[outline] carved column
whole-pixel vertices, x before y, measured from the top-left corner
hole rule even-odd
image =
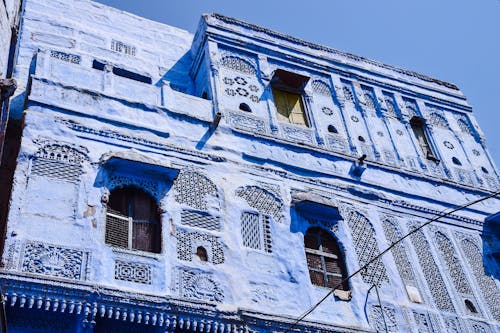
[[[348,143],[350,152],[356,152],[356,147],[352,140],[352,136],[349,132],[349,129],[347,125],[346,116],[343,111],[344,106],[346,102],[343,96],[342,86],[342,82],[340,80],[338,76],[331,75],[330,77],[333,84],[336,97],[335,101],[338,108],[342,123],[344,127],[347,138],[346,138]]]
[[[276,109],[274,105],[273,101],[272,89],[270,83],[272,76],[273,70],[269,64],[266,57],[263,55],[259,55],[259,66],[261,70],[260,73],[260,78],[262,82],[264,91],[263,92],[263,99],[265,100],[267,107],[269,123],[272,134],[276,135],[279,131],[278,122],[276,114]]]

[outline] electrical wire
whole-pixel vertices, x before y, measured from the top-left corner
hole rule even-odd
[[[373,258],[370,261],[347,277],[343,279],[336,285],[321,299],[318,302],[305,312],[288,327],[289,328],[282,333],[287,333],[294,329],[297,325],[300,322],[307,316],[311,313],[331,295],[337,288],[341,286],[350,279],[362,271],[368,266],[372,263],[379,259],[396,245],[414,233],[433,222],[434,222],[441,218],[468,207],[483,201],[500,195],[500,191],[493,193],[489,195],[470,202],[448,211],[443,212],[437,216],[427,221],[419,226],[415,228],[405,235],[393,243]]]

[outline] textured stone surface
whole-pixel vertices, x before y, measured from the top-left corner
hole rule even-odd
[[[40,311],[63,314],[66,319],[52,331],[70,331],[75,323],[100,331],[186,331],[214,333],[286,331],[288,323],[322,298],[329,290],[311,284],[304,248],[304,235],[309,227],[325,228],[338,242],[348,275],[367,265],[347,283],[353,298],[347,302],[331,296],[299,326],[303,332],[333,332],[386,331],[396,332],[493,331],[498,328],[498,282],[487,276],[481,263],[482,247],[477,241],[485,217],[498,211],[500,200],[495,198],[441,219],[434,229],[424,228],[371,264],[371,260],[416,225],[451,207],[480,198],[498,187],[498,173],[487,153],[479,129],[462,93],[451,85],[421,75],[306,42],[216,14],[203,16],[196,35],[85,0],[27,0],[15,74],[20,86],[12,105],[14,117],[26,112],[22,143],[16,170],[3,261],[2,285],[9,305],[8,315],[26,315],[29,320],[15,325],[49,330],[50,322],[41,320]],[[111,190],[123,187],[139,187],[156,201],[161,222],[161,252],[155,253],[118,248],[105,244],[107,204]],[[279,69],[306,76],[302,97],[310,127],[279,123],[271,89],[274,72]],[[426,159],[409,122],[414,115],[427,120],[426,131],[439,163]],[[363,154],[367,154],[361,177],[351,177],[351,166]],[[463,299],[471,300],[479,313],[468,313]],[[216,111],[222,115],[216,130],[212,124]],[[29,95],[25,96],[30,69],[32,74]],[[312,209],[300,208],[302,204],[313,202]]]

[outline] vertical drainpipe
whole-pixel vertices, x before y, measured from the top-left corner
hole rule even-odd
[[[207,46],[205,56],[207,59],[208,69],[210,77],[210,84],[212,96],[213,108],[213,115],[214,119],[220,111],[220,101],[218,97],[219,87],[219,72],[220,68],[218,47],[216,42],[207,38],[206,43]]]

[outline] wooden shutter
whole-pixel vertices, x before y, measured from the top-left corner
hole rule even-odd
[[[289,114],[290,112],[287,100],[287,96],[286,92],[277,89],[273,89],[273,95],[275,104],[277,111],[277,117],[279,121],[284,122],[290,122],[289,118]]]
[[[301,96],[297,94],[287,93],[288,104],[290,108],[290,113],[289,115],[290,123],[302,125],[306,126],[308,125],[307,123]]]
[[[108,208],[106,215],[106,222],[105,243],[114,246],[127,249],[129,246],[129,236],[130,218]]]

